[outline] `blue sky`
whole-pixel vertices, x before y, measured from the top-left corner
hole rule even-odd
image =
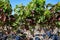
[[[17,4],[23,3],[23,5],[27,5],[31,0],[10,0],[11,6],[12,4],[12,9],[14,9]],[[46,0],[46,4],[49,3],[55,4],[59,1],[60,1],[60,0],[50,0]],[[12,12],[13,14],[15,13],[13,12]]]

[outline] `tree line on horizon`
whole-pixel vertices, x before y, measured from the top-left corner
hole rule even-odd
[[[12,26],[10,27],[16,28],[22,25],[31,26],[29,27],[34,28],[38,23],[41,27],[45,27],[46,25],[49,26],[55,26],[60,27],[60,2],[58,2],[58,3],[53,5],[53,4],[50,3],[46,4],[46,0],[33,0],[30,2],[25,6],[22,4],[15,5],[17,6],[15,7],[14,12],[15,12],[14,15],[10,15],[12,14],[12,7],[9,0],[5,1],[7,0],[0,0],[0,26]]]

